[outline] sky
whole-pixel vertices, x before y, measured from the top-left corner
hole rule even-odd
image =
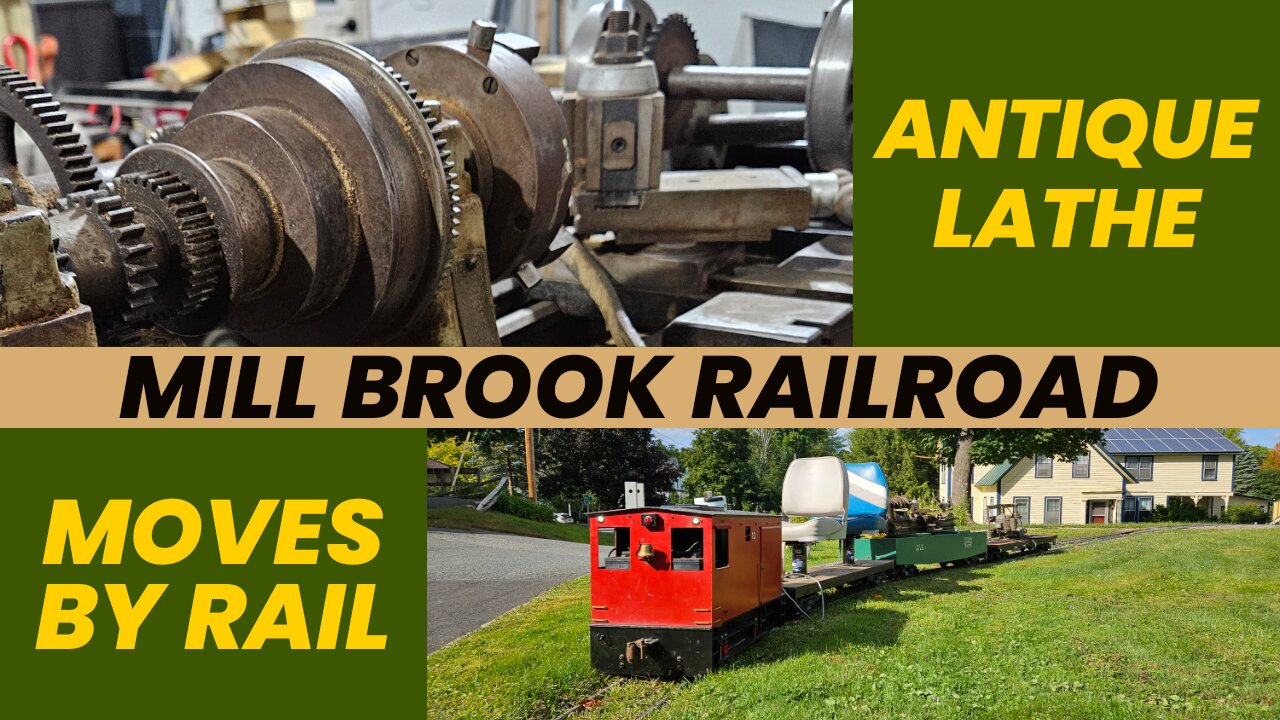
[[[662,428],[652,430],[662,441],[680,448],[688,447],[692,443],[694,428]],[[1280,442],[1280,428],[1246,428],[1243,433],[1247,443],[1272,447]]]
[[[1273,447],[1280,442],[1280,428],[1246,428],[1243,433],[1245,440],[1251,444],[1269,447]]]

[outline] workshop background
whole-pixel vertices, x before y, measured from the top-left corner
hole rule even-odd
[[[492,3],[364,0],[150,0],[23,2],[6,2],[0,110],[0,253],[8,266],[0,309],[0,345],[438,346],[844,346],[852,340],[851,0],[808,0],[797,3],[616,0],[496,0]]]

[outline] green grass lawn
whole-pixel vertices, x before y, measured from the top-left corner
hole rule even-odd
[[[1139,529],[1182,526],[1196,523],[1184,523],[1163,522],[1159,523],[1133,523],[1111,524],[1065,525],[1028,525],[1027,530],[1032,533],[1056,534],[1061,540],[1112,534]]]
[[[563,524],[551,522],[541,522],[494,511],[478,512],[469,506],[454,506],[442,508],[433,508],[428,510],[428,528],[435,528],[494,531],[524,536],[562,540],[585,543],[589,542],[589,532],[586,524]]]
[[[875,718],[1280,718],[1280,531],[1223,530],[1154,533],[1001,563],[935,572],[832,602],[824,622],[796,622],[773,632],[728,667],[691,683],[614,680],[590,670],[588,646],[588,585],[586,579],[567,582],[431,656],[427,664],[431,718],[533,718],[553,716],[570,703],[608,687],[588,718],[633,718],[660,697],[668,700],[650,719],[735,718]]]

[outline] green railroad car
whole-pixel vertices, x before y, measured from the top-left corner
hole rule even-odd
[[[982,531],[958,531],[939,533],[926,533],[896,537],[870,538],[856,538],[853,547],[854,560],[892,560],[899,566],[912,566],[956,563],[972,558],[984,557],[987,552],[987,533]]]

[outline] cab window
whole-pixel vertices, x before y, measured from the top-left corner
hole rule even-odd
[[[702,570],[704,554],[704,533],[702,528],[672,528],[671,533],[671,565],[673,570]]]
[[[605,569],[629,569],[631,556],[630,545],[630,528],[600,528],[598,532],[598,545],[600,550],[597,567]]]

